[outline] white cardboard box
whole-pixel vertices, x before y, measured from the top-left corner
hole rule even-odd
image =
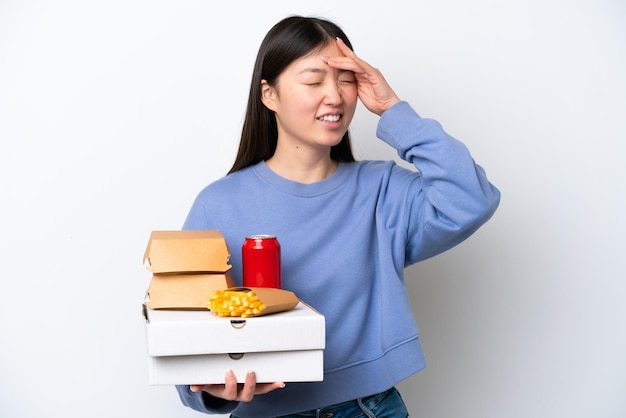
[[[244,381],[247,370],[255,370],[258,382],[291,381],[318,381],[323,379],[323,350],[325,346],[325,317],[300,301],[295,308],[284,312],[249,318],[225,318],[216,316],[209,311],[175,310],[154,310],[144,305],[145,330],[149,360],[149,384],[197,384],[223,383],[226,369],[233,369],[239,381]]]
[[[245,353],[240,355],[230,354],[218,354],[171,356],[149,357],[149,385],[200,384],[223,383],[226,369],[232,369],[239,382],[244,382],[247,371],[254,370],[257,377],[257,382],[278,382],[319,381],[323,380],[323,350],[313,350],[283,351]]]

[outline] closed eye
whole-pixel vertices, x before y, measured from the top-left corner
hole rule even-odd
[[[356,79],[353,72],[349,71],[343,71],[338,78],[340,83],[348,84],[355,83]]]

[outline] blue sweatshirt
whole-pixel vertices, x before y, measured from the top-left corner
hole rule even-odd
[[[490,218],[498,206],[500,193],[487,179],[482,168],[475,163],[464,145],[444,132],[436,121],[421,118],[406,102],[400,102],[385,112],[378,121],[377,136],[396,149],[401,158],[415,165],[416,171],[403,168],[390,161],[364,161],[340,164],[330,177],[312,184],[301,184],[278,176],[263,162],[231,174],[211,184],[199,193],[185,221],[184,229],[220,229],[231,251],[234,277],[241,283],[242,271],[240,250],[246,236],[256,234],[276,234],[281,246],[282,286],[326,316],[326,346],[324,354],[324,381],[288,383],[285,388],[257,396],[249,403],[225,402],[201,393],[192,393],[187,386],[177,386],[183,404],[206,413],[233,413],[240,417],[261,418],[288,414],[330,405],[384,391],[426,366],[404,281],[404,267],[444,252],[465,240]]]

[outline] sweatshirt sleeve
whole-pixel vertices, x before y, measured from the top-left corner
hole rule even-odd
[[[209,414],[228,414],[235,410],[239,403],[233,401],[229,401],[211,396],[204,392],[192,392],[189,385],[177,385],[176,388],[182,403],[186,406],[197,411]]]
[[[426,259],[449,249],[466,239],[492,216],[499,204],[500,198],[500,191],[488,181],[484,170],[474,162],[466,146],[446,133],[437,121],[420,117],[406,102],[399,102],[386,111],[381,117],[377,129],[377,136],[396,149],[400,158],[414,165],[417,171],[406,188],[404,224],[407,242],[405,261],[407,265]]]

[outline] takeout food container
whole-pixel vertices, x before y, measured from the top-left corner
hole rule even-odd
[[[206,310],[156,310],[144,305],[143,312],[148,353],[149,383],[153,385],[223,383],[226,369],[232,369],[239,382],[244,382],[247,371],[252,370],[256,372],[258,382],[273,382],[318,381],[323,380],[323,352],[325,345],[325,317],[300,300],[294,308],[271,314],[249,318],[219,317]]]
[[[208,300],[214,290],[235,289],[229,259],[230,254],[221,231],[202,231],[153,231],[144,255],[144,264],[153,275],[142,308],[147,346],[149,384],[155,385],[224,383],[226,369],[232,369],[240,383],[244,381],[247,371],[252,370],[256,372],[258,382],[323,381],[323,353],[325,345],[325,317],[299,300],[293,292],[274,288],[251,288],[266,307],[259,315],[246,318],[217,316],[208,309]]]
[[[197,309],[206,310],[208,297],[214,291],[228,288],[234,286],[235,282],[231,271],[232,267],[229,263],[230,253],[225,239],[219,230],[174,230],[170,231],[153,231],[150,236],[143,259],[146,268],[153,273],[146,295],[145,304],[154,309]]]
[[[146,293],[146,299],[145,304],[154,309],[189,309],[206,310],[208,297],[213,291],[232,287],[234,283],[231,272],[228,271],[220,274],[192,274],[170,275],[153,275]]]
[[[293,309],[299,303],[299,299],[293,292],[282,289],[259,287],[232,287],[217,293],[225,293],[232,296],[236,299],[244,299],[248,294],[253,293],[264,306],[263,310],[253,313],[249,313],[245,316],[260,316]],[[243,315],[233,313],[224,316],[234,317],[243,316]],[[222,316],[221,312],[213,312],[215,315]],[[228,308],[223,310],[227,312],[231,312]],[[240,308],[245,310],[245,307]],[[211,298],[214,297],[212,293]]]
[[[224,272],[232,268],[229,264],[230,252],[222,233],[218,230],[171,230],[169,231],[153,231],[150,236],[148,244],[144,254],[144,263],[149,271],[155,274],[209,273]]]

